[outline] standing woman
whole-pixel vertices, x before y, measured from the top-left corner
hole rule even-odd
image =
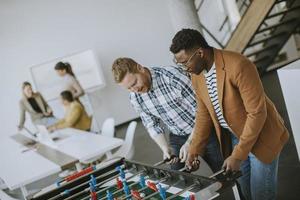
[[[55,65],[55,69],[58,75],[62,77],[63,77],[64,84],[63,86],[63,90],[66,90],[71,91],[74,98],[75,99],[77,99],[85,94],[81,86],[76,78],[74,72],[73,74],[72,68],[70,64],[65,62],[59,62]]]
[[[32,85],[28,82],[24,82],[22,86],[23,97],[22,98],[19,103],[20,107],[20,119],[18,127],[20,131],[21,130],[23,129],[26,118],[26,112],[28,112],[30,116],[33,123],[33,124],[38,125],[45,125],[47,128],[57,122],[57,120],[53,115],[53,113],[51,109],[40,93],[32,91]]]

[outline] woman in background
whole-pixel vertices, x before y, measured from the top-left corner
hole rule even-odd
[[[28,82],[24,82],[22,86],[23,97],[22,98],[19,103],[20,107],[20,119],[18,127],[20,131],[21,130],[23,129],[26,118],[26,112],[28,112],[30,116],[33,123],[33,124],[38,125],[45,125],[47,128],[57,122],[57,120],[53,115],[53,113],[51,109],[40,93],[32,91],[32,85]]]
[[[60,120],[56,123],[48,128],[49,131],[52,132],[59,129],[70,128],[81,129],[79,130],[89,131],[91,126],[91,119],[86,112],[84,108],[79,102],[75,100],[71,92],[69,91],[63,91],[61,94],[61,101],[65,108],[65,114],[64,118]]]
[[[58,75],[62,77],[63,77],[64,85],[62,86],[64,91],[65,90],[71,91],[74,99],[77,99],[85,94],[81,86],[76,78],[74,72],[73,74],[72,68],[70,64],[65,62],[59,62],[55,65],[55,69]]]

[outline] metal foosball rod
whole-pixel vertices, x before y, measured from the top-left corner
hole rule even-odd
[[[138,171],[137,173],[133,174],[130,176],[126,178],[124,178],[126,176],[120,177],[124,179],[123,180],[123,181],[127,181],[131,179],[136,176],[140,175],[144,173],[144,170],[140,170],[142,171]],[[104,188],[95,192],[97,194],[98,194],[105,191],[110,189],[111,188],[115,186],[110,186],[105,188]],[[112,194],[112,195],[122,191],[122,189],[120,189],[118,190],[113,193]],[[132,186],[139,183],[133,183],[128,186]],[[112,180],[114,180],[110,178],[109,180],[105,180],[105,182],[107,182]],[[121,175],[119,174],[114,177],[115,178],[117,178]],[[86,198],[81,199],[83,200],[89,199],[88,197]],[[94,185],[96,186],[100,185],[98,184]],[[105,199],[104,197],[103,199]]]
[[[163,182],[167,181],[169,178],[170,177],[165,177],[161,179],[156,181],[152,182],[153,183],[156,185]],[[123,200],[129,198],[133,196],[132,194],[128,195],[122,195],[121,198],[119,196],[118,200]],[[149,188],[149,186],[144,186],[146,187],[143,187],[138,190],[137,191],[137,192],[141,192]],[[139,183],[135,183],[128,186],[130,187],[131,185],[135,185]],[[103,200],[105,199],[101,199],[99,200]]]
[[[158,166],[166,163],[174,159],[178,158],[178,157],[174,155],[170,155],[172,156],[168,159],[166,159],[155,164],[154,165],[154,166]],[[146,200],[147,200],[147,199],[152,197],[162,192],[158,190],[155,190],[155,192],[141,199]],[[171,187],[181,182],[183,180],[180,180],[175,183],[165,188],[160,188],[163,189],[165,191],[169,189]],[[129,195],[128,195],[124,197],[124,195],[121,196],[123,197],[119,200],[122,200],[130,198],[133,195],[131,194]],[[178,171],[182,171],[191,172],[191,170],[186,168],[187,167],[185,167]],[[144,187],[137,191],[138,192],[140,192],[150,187]],[[166,199],[166,197],[162,198],[165,199]],[[155,184],[157,184],[160,182],[158,181],[159,182]],[[199,162],[198,159],[197,161]],[[103,200],[105,199],[100,199]]]
[[[170,155],[172,156],[169,159],[165,159],[159,162],[154,164],[154,166],[158,166],[166,163],[170,161],[177,156],[173,155]],[[126,179],[128,180],[138,175],[140,175],[144,173],[145,171],[146,170],[142,170],[138,172],[139,173],[134,174],[131,176]],[[144,187],[139,190],[137,191],[141,191],[148,188],[149,187]],[[159,181],[164,181],[168,179],[168,177],[166,177],[162,179]],[[113,193],[111,194],[115,194],[123,190],[121,189],[117,191],[116,191]],[[139,183],[131,183],[133,184],[129,185],[129,187],[137,184]],[[122,198],[124,198],[123,196],[125,195],[122,195]],[[131,196],[131,195],[132,194],[128,195]],[[126,199],[126,196],[125,197]]]
[[[129,188],[136,185],[140,184],[142,188],[137,191],[140,192],[148,188],[148,186],[145,186],[144,188],[145,183],[145,178],[147,179],[151,178],[149,176],[145,176],[144,178],[143,176],[143,180],[142,182],[140,178],[140,182],[135,182],[127,186],[129,187]],[[126,196],[124,195],[122,195],[117,198],[120,200],[123,199],[125,199],[132,196],[132,194]],[[165,177],[157,181],[154,182],[158,182],[154,184],[156,184],[160,182],[164,182],[164,181],[168,180],[169,177]],[[121,188],[118,190],[113,192],[112,195],[114,195],[120,192],[122,192],[123,188]],[[104,191],[109,189],[110,188],[105,188],[99,191],[96,192],[99,193],[104,192]],[[127,180],[129,180],[135,176],[130,176],[132,177],[127,178]],[[103,200],[106,198],[102,198],[99,200]],[[83,199],[81,200],[86,200],[84,199]],[[119,199],[120,198],[121,196],[121,199]],[[143,181],[144,183],[142,183]]]
[[[200,163],[199,159],[197,157],[194,161],[194,163],[195,165],[190,168],[186,167],[186,166],[179,170],[180,171],[190,173],[199,169]],[[180,195],[189,190],[197,186],[198,184],[195,183],[188,187],[173,195],[167,198],[166,197],[162,197],[163,200],[168,200]],[[160,192],[156,192],[142,199],[145,200],[146,200],[158,194]],[[181,180],[177,182],[171,185],[170,185],[164,189],[165,191],[169,189],[171,187],[177,184],[183,180]],[[178,157],[173,155],[169,160],[171,160]]]
[[[155,164],[154,165],[154,166],[158,166],[164,164],[168,162],[177,156],[173,155],[168,159],[166,159],[159,162]],[[124,181],[129,180],[134,177],[138,175],[140,175],[144,173],[146,171],[142,170],[138,172],[125,179],[126,180]],[[121,199],[126,199],[132,196],[132,194],[128,194],[130,195],[123,195],[122,194]],[[101,190],[96,192],[96,193],[100,193],[105,191],[106,190],[107,190],[112,187],[108,187],[110,188],[105,188]],[[112,193],[112,195],[116,194],[122,191],[124,189],[120,189]],[[169,177],[165,177],[165,178],[159,180],[158,182],[162,182],[166,181]],[[137,191],[140,192],[148,188],[149,187],[144,187],[140,189]],[[137,182],[131,184],[127,187],[131,187],[134,186],[138,184]],[[102,198],[99,200],[104,200],[107,198]],[[86,198],[85,198],[81,200],[86,200]]]
[[[86,189],[82,190],[82,191],[70,196],[64,200],[70,200],[77,196],[78,196],[87,192],[89,192],[90,188],[88,186]],[[110,179],[104,180],[105,181],[99,183],[95,185],[95,187],[99,187],[104,184],[114,179],[119,177],[120,175],[118,174],[114,176],[109,178]],[[95,191],[96,194],[100,193],[101,190],[102,192],[110,188],[109,186],[108,188],[102,189],[98,191]],[[87,198],[82,198],[85,199],[89,199],[89,197]],[[85,184],[88,182],[83,183]]]
[[[55,196],[49,199],[50,200],[55,200],[60,198],[61,197],[68,195],[74,190],[88,183],[90,181],[86,181],[70,189],[66,190]],[[83,194],[87,192],[89,192],[89,187],[85,188],[87,189],[82,190],[82,191],[67,197],[65,200],[70,200],[75,197]],[[97,184],[94,186],[98,187],[120,176],[120,174],[118,174]],[[172,155],[169,159],[166,159],[155,164],[154,165],[154,166],[158,166],[166,163],[173,159],[173,158],[177,156]],[[110,174],[115,173],[116,172],[113,170],[110,171],[104,174],[97,177],[96,179],[106,176]],[[134,174],[126,179],[127,180],[135,176],[143,173],[145,171],[143,170]],[[98,191],[95,192],[98,193]],[[130,171],[129,169],[128,172]]]
[[[123,181],[126,181],[131,179],[136,176],[143,174],[145,171],[146,170],[141,170],[137,172],[126,178],[125,175],[124,169],[117,167],[116,169],[120,172],[119,174],[112,177],[98,184],[93,185],[96,187],[97,187],[106,183],[113,180],[114,179],[119,177],[120,176]],[[105,191],[110,189],[111,188],[115,186],[111,186],[104,188],[93,193],[98,194]],[[89,191],[89,188],[86,188],[86,189],[76,194],[75,195],[77,196],[85,193]],[[68,200],[74,198],[74,195],[72,195],[65,200]],[[90,198],[88,197],[86,197],[81,200],[86,200]],[[169,160],[165,160],[161,162],[164,163],[168,161]],[[130,170],[129,169],[126,173],[130,172]],[[114,194],[117,193],[117,190],[116,192],[112,193]],[[157,165],[160,165],[161,161],[160,163]],[[118,191],[119,193],[121,190],[120,188],[120,191]],[[132,185],[135,183],[131,184]]]
[[[91,173],[96,170],[96,167],[95,166],[92,166],[88,167],[80,171],[70,175],[57,181],[56,180],[56,184],[58,187],[65,183],[70,182],[85,175],[87,175]]]
[[[222,169],[218,171],[210,176],[208,177],[211,178],[215,178],[216,176],[225,172],[225,169]]]
[[[109,187],[101,189],[101,190],[95,192],[98,194],[105,191],[110,189],[111,188],[116,186],[109,186]],[[119,189],[115,191],[111,194],[113,195],[118,193],[122,191],[124,189]],[[128,186],[130,187],[134,185],[139,184],[135,182],[131,184]],[[105,198],[106,197],[102,198],[99,200],[107,199]],[[133,178],[131,177],[125,180],[130,180],[128,179]],[[85,198],[81,200],[86,200],[86,198]]]
[[[142,187],[138,190],[134,192],[137,192],[138,194],[138,196],[140,192],[144,191],[144,190],[149,188],[149,185],[146,185],[146,183],[144,179],[144,183],[140,184],[141,186]],[[131,198],[129,197],[133,196],[132,189],[131,194],[124,196],[125,195],[120,196],[123,197],[121,199]],[[158,180],[163,182],[169,179],[166,177],[165,178]]]
[[[179,158],[175,155],[171,155],[170,158],[165,159],[154,164],[153,166],[156,167],[166,163],[174,159],[175,158]]]
[[[192,189],[198,185],[199,184],[194,183],[196,184],[193,184],[190,186],[182,190],[175,194],[174,194],[166,199],[166,200],[170,200],[178,196],[191,189]],[[220,170],[210,176],[209,178],[214,178],[218,175],[223,173],[226,171],[223,169]]]
[[[146,200],[160,193],[160,191],[157,191],[143,198],[143,200]],[[183,181],[184,180],[180,180],[176,182],[170,185],[169,185],[165,188],[163,189],[167,190],[174,186]]]
[[[165,198],[165,200],[169,200],[176,197],[193,188],[197,186],[198,184],[195,183],[177,193],[167,198]],[[186,172],[191,173],[189,172],[196,171],[199,167],[200,162],[197,158],[195,161],[196,164],[197,165],[192,168],[187,168],[186,166],[179,170],[179,171]],[[171,185],[164,189],[167,190],[172,186],[176,185],[176,183]],[[147,198],[142,199],[145,200],[149,198],[151,198],[149,197]],[[154,196],[154,194],[152,194],[151,197]]]
[[[189,190],[195,188],[193,187],[197,186],[197,184],[192,184],[192,185],[182,190],[175,194],[174,194],[166,199],[167,200],[173,199],[174,198],[180,195]],[[218,171],[210,176],[209,178],[213,178],[220,174],[224,173],[225,171],[224,169],[220,169],[222,170]],[[185,170],[185,168],[182,169]]]
[[[128,184],[129,189],[131,187],[139,184],[139,182],[136,182],[132,183],[129,185]],[[113,195],[118,193],[122,191],[124,189],[120,189],[112,193]],[[150,177],[146,176],[144,177],[148,179]],[[121,198],[123,196],[122,194]],[[104,199],[99,199],[102,200]],[[146,188],[147,188],[147,187],[146,186]]]
[[[175,158],[177,158],[177,156],[173,155],[171,155],[171,157],[167,159],[165,159],[153,165],[154,166],[158,166],[166,163],[170,161]],[[169,179],[171,177],[165,177],[157,181],[156,181],[152,183],[155,184],[155,185],[161,182],[163,182]],[[120,200],[122,200],[130,198],[134,195],[131,192],[131,194],[124,196],[126,195],[122,195]],[[144,191],[144,190],[149,188],[149,186],[144,186],[146,187],[143,187],[136,191],[134,191],[138,193],[143,191]],[[138,184],[136,183],[134,183],[128,186],[134,185]],[[100,199],[103,200],[105,199]],[[158,183],[155,183],[156,182]]]
[[[86,181],[70,189],[66,190],[55,196],[49,199],[50,200],[55,200],[63,196],[66,196],[67,195],[74,190],[88,183],[90,181]],[[110,171],[109,171],[97,177],[96,179],[101,178],[107,176],[116,172],[115,169]],[[107,180],[104,181],[99,183],[98,182],[97,186],[104,184],[109,181]],[[87,192],[90,189],[88,188],[80,192],[80,194]],[[112,177],[111,178],[113,179],[118,177],[120,175],[118,174]],[[65,199],[66,200],[70,199],[69,198]],[[79,196],[79,193],[75,194],[77,195],[78,194]],[[73,197],[73,196],[74,195],[70,196]]]
[[[164,200],[174,200],[182,197],[186,200],[205,199],[213,198],[215,194],[221,195],[217,191],[222,187],[231,187],[232,184],[240,175],[234,172],[228,173],[223,170],[217,172],[209,177],[204,177],[194,174],[187,174],[198,169],[199,163],[197,160],[193,160],[190,165],[187,165],[182,169],[178,171],[187,172],[183,173],[176,171],[159,167],[153,167],[166,163],[165,160],[153,165],[145,164],[135,161],[131,161],[121,158],[115,163],[98,168],[94,171],[85,173],[81,178],[74,174],[70,179],[76,178],[68,183],[68,179],[64,179],[67,183],[62,183],[58,188],[53,184],[54,189],[50,190],[52,187],[45,188],[43,192],[36,194],[31,200],[41,200],[45,199],[52,200],[111,200],[151,200],[154,198]],[[176,162],[173,158],[169,164]],[[172,193],[172,188],[178,188]],[[167,181],[163,182],[165,178]]]
[[[166,200],[169,200],[174,198],[178,196],[191,189],[192,189],[198,185],[198,184],[195,183],[182,190],[177,193],[174,194],[167,198]]]

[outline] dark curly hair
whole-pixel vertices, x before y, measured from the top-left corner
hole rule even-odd
[[[196,47],[209,48],[211,48],[208,44],[207,42],[199,31],[192,29],[183,29],[178,32],[177,32],[172,40],[172,43],[170,47],[170,51],[174,54],[175,54],[182,50],[188,50],[192,49]]]

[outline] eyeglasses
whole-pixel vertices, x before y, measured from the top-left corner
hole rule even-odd
[[[181,63],[177,62],[177,61],[175,57],[174,56],[173,61],[178,67],[182,67],[185,71],[186,70],[189,68],[187,65],[196,54],[198,50],[198,48],[189,58],[186,62]]]

